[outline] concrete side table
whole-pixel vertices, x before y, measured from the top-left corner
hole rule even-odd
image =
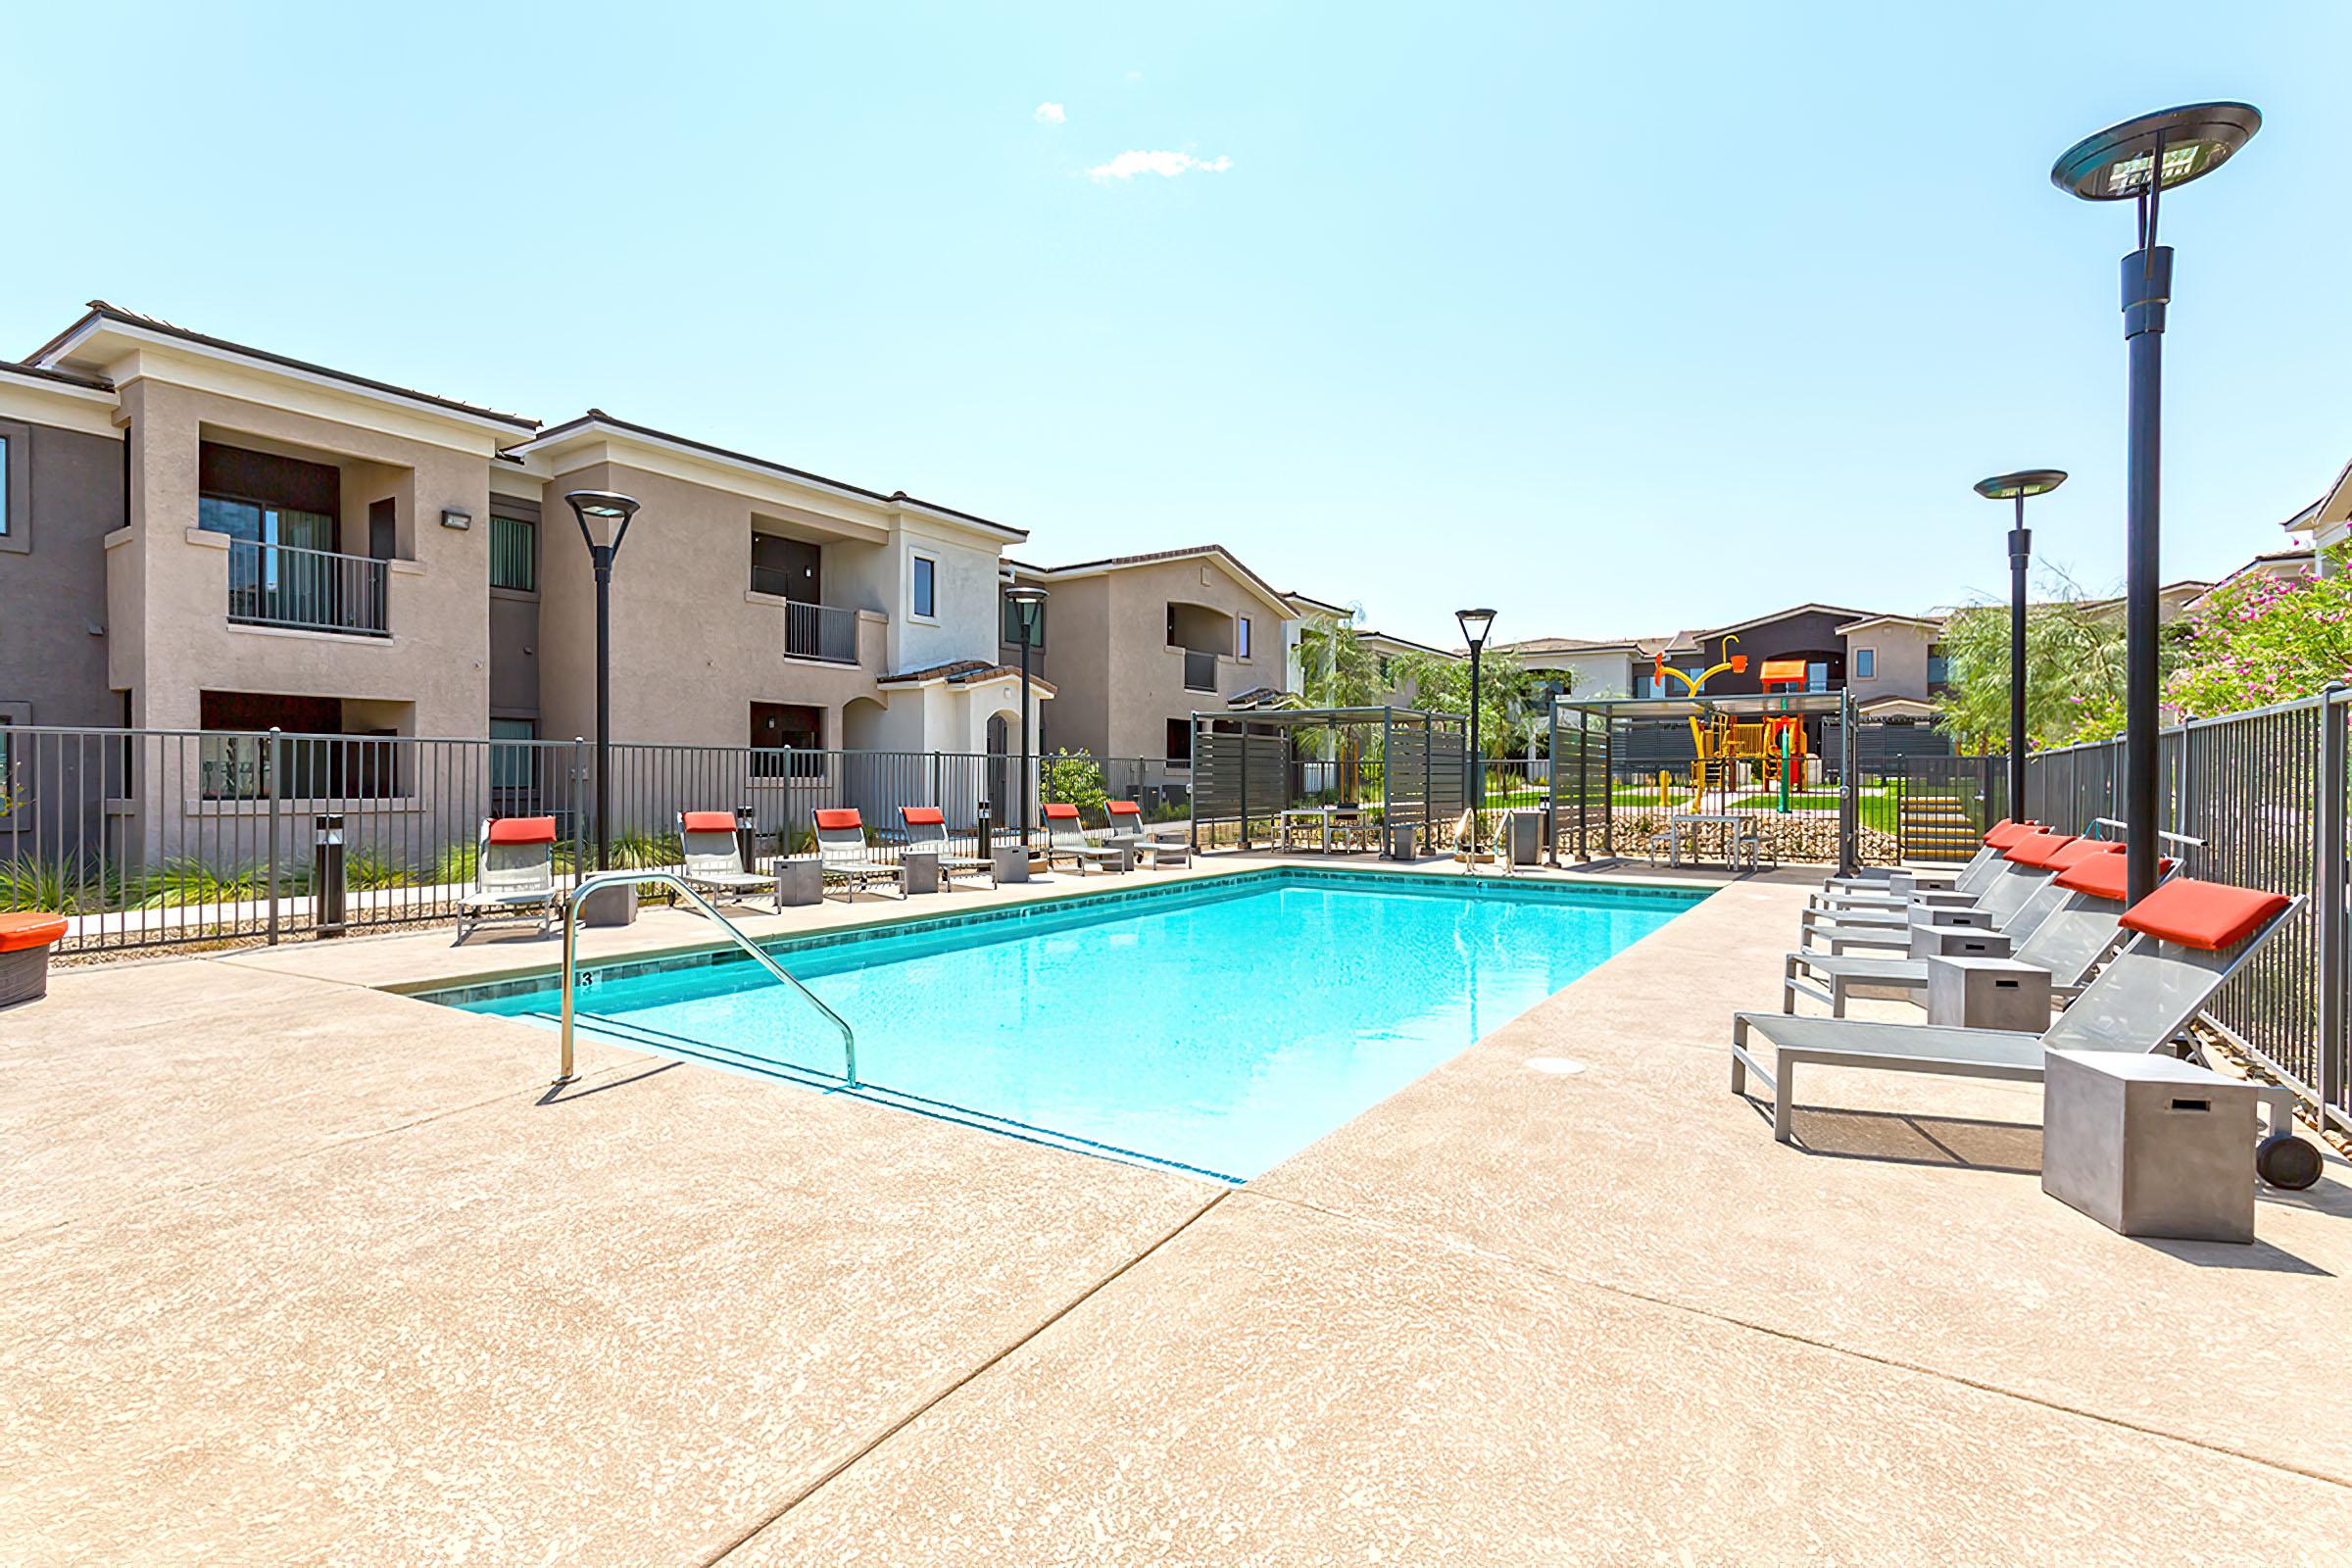
[[[590,893],[581,903],[579,908],[579,924],[592,927],[618,927],[633,924],[638,912],[638,883],[622,883],[603,886]]]
[[[774,863],[776,879],[776,902],[778,907],[815,906],[822,901],[822,872],[820,862],[813,858],[779,858]]]
[[[999,885],[1029,882],[1031,863],[1029,852],[1018,844],[997,846],[992,850],[993,879]]]
[[[2248,1244],[2254,1240],[2256,1102],[2260,1088],[2162,1054],[2053,1051],[2046,1054],[2042,1188],[2047,1193],[2124,1235]]]
[[[1989,929],[1992,923],[1989,916],[1981,909],[1970,906],[1952,906],[1922,902],[1914,898],[1908,906],[1913,923],[1926,923],[1938,926]]]
[[[1916,922],[1912,925],[1908,956],[1912,957],[1953,956],[2006,958],[2012,956],[2012,941],[2009,935],[1980,928],[1944,926]]]
[[[934,851],[910,849],[903,853],[902,863],[905,872],[904,889],[907,895],[937,893],[940,889],[940,873],[938,857]]]
[[[2007,957],[1935,956],[1928,958],[1927,1018],[1929,1025],[1993,1029],[2038,1034],[2050,1027],[2050,972]]]

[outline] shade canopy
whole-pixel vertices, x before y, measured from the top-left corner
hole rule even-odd
[[[2005,500],[2042,495],[2058,488],[2069,477],[2065,471],[2052,469],[2019,471],[1986,478],[1977,482],[1973,487],[1979,495],[1988,499]]]
[[[2215,102],[2173,108],[2110,126],[2077,143],[2058,159],[2051,172],[2052,183],[2085,200],[2106,201],[2138,197],[2149,188],[2152,170],[2159,189],[2168,189],[2210,173],[2236,153],[2259,130],[2263,118],[2254,106],[2238,102]],[[2155,169],[2161,150],[2161,171]]]

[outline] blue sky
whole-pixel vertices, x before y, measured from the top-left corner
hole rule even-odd
[[[1050,562],[1220,540],[1280,585],[1360,603],[1380,627],[1437,639],[1459,603],[1495,605],[1498,636],[1624,634],[1720,622],[1804,599],[1911,611],[2000,586],[2003,517],[1967,489],[1983,473],[2052,464],[2075,479],[2035,511],[2037,550],[2096,589],[2120,580],[2124,366],[2115,266],[2132,242],[2129,211],[2067,199],[2046,181],[2056,153],[2102,124],[2173,103],[2236,96],[2264,109],[2267,128],[2228,170],[2166,204],[2165,238],[2180,249],[2168,348],[2166,575],[2213,575],[2282,540],[2277,527],[2352,459],[2352,317],[2345,307],[2352,8],[2047,4],[1952,7],[795,6],[285,8],[34,7],[12,19],[12,237],[0,251],[0,352],[24,353],[97,295],[224,336],[556,421],[587,406],[884,489],[900,488],[1033,529],[1028,557]]]

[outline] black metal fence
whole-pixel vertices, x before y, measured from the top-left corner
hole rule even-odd
[[[479,827],[484,816],[548,815],[558,822],[557,871],[564,886],[596,865],[594,747],[581,742],[0,726],[0,909],[52,909],[73,917],[65,953],[280,939],[453,918],[473,885]],[[878,856],[895,858],[905,839],[900,807],[939,806],[960,846],[1017,836],[1023,808],[1018,757],[968,754],[616,744],[611,748],[609,849],[615,867],[676,867],[680,811],[748,811],[759,857],[809,853],[817,809],[857,808]],[[1182,821],[1191,796],[1182,762],[1061,753],[1035,759],[1028,806],[1070,800],[1100,828],[1109,799],[1138,800],[1149,822]],[[341,875],[319,850],[330,835],[340,850]]]
[[[2201,877],[2309,898],[2309,905],[2216,998],[2208,1016],[2268,1068],[2352,1129],[2352,1060],[2347,1059],[2346,850],[2345,845],[2347,726],[2352,724],[2352,693],[2335,694],[2171,728],[2159,738],[2159,810],[2162,827],[2204,842],[2188,852],[2188,871]],[[2123,759],[2120,741],[2035,753],[2028,760],[2026,813],[2078,833],[2095,819],[2123,816]]]

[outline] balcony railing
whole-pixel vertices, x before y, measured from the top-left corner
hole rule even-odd
[[[1217,690],[1217,656],[1214,652],[1190,649],[1185,649],[1183,653],[1184,661],[1184,686],[1187,691],[1212,693]]]
[[[239,623],[375,637],[388,636],[387,563],[378,560],[251,540],[231,539],[228,577],[228,619]]]
[[[857,634],[858,611],[790,599],[785,607],[784,652],[787,656],[849,664],[858,662]],[[750,586],[754,592],[788,598],[789,574],[782,569],[753,565]]]

